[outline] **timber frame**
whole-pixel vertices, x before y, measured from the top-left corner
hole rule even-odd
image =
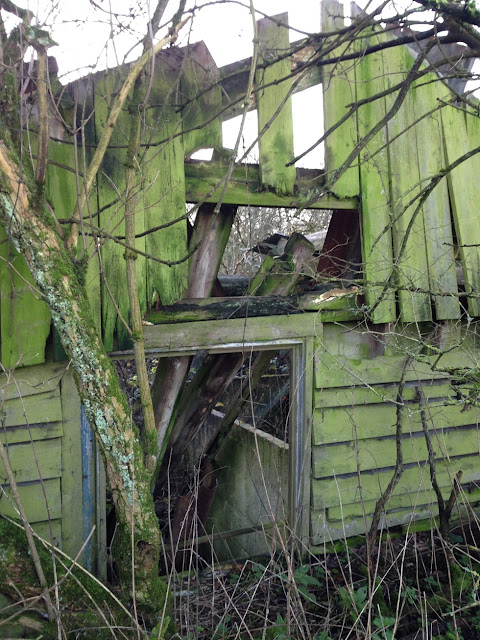
[[[163,51],[157,57],[141,152],[143,162],[138,181],[134,247],[125,246],[125,228],[125,136],[130,124],[128,111],[121,113],[83,219],[84,233],[78,255],[85,264],[85,287],[96,327],[111,358],[130,358],[133,350],[128,328],[130,305],[125,278],[125,252],[134,251],[146,354],[160,359],[156,392],[157,408],[171,407],[157,420],[170,429],[176,418],[172,407],[183,392],[192,354],[201,349],[213,358],[255,350],[288,349],[292,352],[292,425],[289,450],[288,525],[305,546],[318,551],[327,542],[363,532],[394,469],[397,394],[401,379],[407,380],[404,402],[409,411],[402,436],[406,453],[405,475],[384,511],[381,526],[409,525],[417,519],[436,518],[435,499],[424,472],[428,465],[423,433],[435,437],[440,488],[448,492],[458,470],[463,470],[462,501],[464,510],[480,506],[477,434],[480,422],[474,409],[477,399],[465,371],[479,369],[480,229],[479,219],[480,123],[477,107],[458,108],[455,94],[416,51],[403,46],[381,48],[395,39],[380,26],[356,33],[355,48],[333,64],[340,53],[334,31],[344,25],[340,2],[329,0],[322,3],[324,41],[313,38],[289,46],[287,13],[258,21],[261,48],[251,95],[245,96],[252,59],[218,69],[204,42]],[[17,253],[0,228],[0,330],[2,366],[29,383],[20,387],[26,397],[38,395],[38,410],[23,416],[14,383],[6,385],[3,436],[17,462],[25,499],[37,490],[29,512],[39,532],[46,533],[50,516],[37,503],[42,479],[52,488],[54,537],[74,556],[95,521],[102,526],[83,561],[101,572],[105,541],[104,475],[97,462],[77,397],[69,407],[65,395],[74,384],[47,307],[36,290],[23,256]],[[76,206],[78,158],[72,136],[86,114],[84,153],[89,154],[106,127],[109,109],[129,68],[125,66],[77,81],[57,91],[52,116],[47,192],[60,224],[68,229]],[[292,234],[282,255],[271,251],[243,295],[230,296],[222,288],[218,271],[238,206],[330,210],[334,211],[321,256],[304,236]],[[322,83],[326,141],[324,170],[295,167],[291,94]],[[257,109],[260,164],[247,164],[223,147],[222,122],[252,109]],[[42,478],[33,477],[25,420],[42,442]],[[85,504],[81,531],[67,522],[68,512]],[[212,161],[191,160],[196,150],[214,148]],[[191,230],[185,203],[193,204],[198,213]],[[58,388],[51,383],[51,371],[66,370]],[[204,401],[197,413],[210,411],[215,401]],[[71,424],[84,427],[83,445]],[[55,115],[61,106],[65,123]],[[313,259],[315,269],[304,276]]]

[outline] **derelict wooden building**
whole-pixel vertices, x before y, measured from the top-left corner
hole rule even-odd
[[[395,469],[398,407],[403,405],[403,473],[385,509],[382,524],[395,525],[432,517],[437,502],[430,482],[428,443],[434,445],[437,481],[448,498],[458,472],[462,471],[459,504],[478,502],[480,473],[476,383],[468,370],[476,370],[479,359],[475,320],[480,316],[480,227],[478,216],[480,161],[480,125],[477,111],[459,106],[449,85],[429,69],[429,58],[415,64],[417,52],[405,46],[381,47],[394,39],[381,29],[365,31],[352,43],[336,35],[300,42],[290,52],[286,15],[259,21],[259,57],[251,94],[245,97],[250,75],[251,59],[218,69],[203,43],[158,54],[146,117],[136,220],[137,273],[142,310],[152,325],[144,328],[149,355],[164,358],[204,351],[216,354],[285,349],[292,352],[290,437],[286,447],[270,441],[278,466],[271,478],[281,478],[285,511],[280,517],[313,549],[330,540],[363,532]],[[88,561],[92,567],[104,550],[105,511],[102,471],[95,458],[93,442],[48,313],[21,256],[16,254],[2,229],[0,276],[0,325],[3,408],[2,432],[30,519],[44,536],[52,534],[67,552],[75,555],[94,524],[98,525]],[[238,205],[333,210],[333,215],[315,274],[321,288],[282,295],[260,276],[245,297],[211,296],[235,210]],[[124,204],[122,194],[128,113],[124,113],[113,137],[85,215],[85,283],[95,320],[109,352],[121,358],[131,349],[124,323],[129,311],[125,279]],[[52,116],[48,191],[57,218],[69,220],[77,198],[74,141],[61,121],[84,120],[87,157],[105,124],[111,102],[125,70],[119,69],[74,83],[58,95],[62,117]],[[325,170],[307,170],[294,167],[292,94],[322,82],[325,139]],[[222,122],[248,109],[258,110],[259,165],[236,163],[222,144]],[[234,507],[223,507],[239,488],[230,470],[224,477],[218,527],[239,528],[250,494]],[[213,277],[201,284],[200,254],[209,241],[218,254]],[[185,203],[199,203],[205,226],[189,236]],[[340,6],[333,3],[323,6],[325,34],[338,25]],[[212,161],[194,161],[189,157],[200,148],[215,148]],[[0,479],[5,489],[0,511],[14,515],[1,466]],[[257,509],[245,526],[266,523],[270,514]],[[305,266],[291,258],[287,277]],[[359,254],[354,276],[345,276]],[[255,306],[255,297],[265,297],[264,305]]]

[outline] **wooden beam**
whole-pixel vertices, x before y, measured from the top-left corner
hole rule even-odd
[[[358,201],[357,197],[347,198],[338,198],[331,194],[324,192],[324,176],[321,170],[297,169],[297,176],[293,195],[284,196],[262,189],[259,165],[239,165],[233,172],[223,199],[223,204],[236,204],[242,206],[280,207],[291,208],[298,208],[303,206],[305,202],[310,201],[317,193],[318,199],[308,205],[311,209],[354,210],[358,209]],[[186,201],[193,203],[202,201],[217,203],[222,190],[224,177],[228,166],[222,162],[189,161],[185,163],[185,191]]]

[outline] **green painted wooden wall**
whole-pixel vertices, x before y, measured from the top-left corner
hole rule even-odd
[[[480,503],[479,430],[479,411],[473,407],[468,410],[458,400],[449,371],[452,367],[474,365],[480,355],[479,346],[471,343],[454,349],[438,360],[436,356],[424,356],[424,363],[414,359],[405,366],[407,358],[405,351],[387,343],[381,355],[375,355],[379,348],[377,340],[352,326],[343,328],[324,325],[323,341],[317,341],[315,360],[315,382],[312,439],[311,540],[313,545],[363,533],[370,524],[376,503],[392,477],[396,461],[397,390],[405,367],[404,414],[402,445],[405,469],[383,514],[382,525],[393,526],[431,518],[438,513],[435,495],[431,486],[427,449],[420,413],[418,389],[422,388],[426,401],[426,414],[428,427],[436,457],[437,479],[445,500],[449,497],[457,471],[463,471],[458,505]]]
[[[3,375],[0,379],[1,396],[3,401],[0,429],[0,437],[6,449],[28,519],[37,533],[73,557],[77,556],[84,542],[82,526],[82,468],[80,422],[80,402],[71,372],[62,364],[48,364],[22,368],[10,376]],[[0,462],[0,513],[17,519],[18,515],[3,464]],[[103,513],[93,537],[93,560],[100,574],[103,572],[105,547],[105,519]],[[98,480],[101,484],[104,480],[99,476]]]

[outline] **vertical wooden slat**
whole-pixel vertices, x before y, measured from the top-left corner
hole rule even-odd
[[[292,108],[289,93],[292,83],[291,78],[277,84],[280,78],[289,76],[291,72],[290,56],[286,58],[257,71],[256,78],[257,96],[258,129],[260,134],[264,127],[268,127],[259,140],[259,157],[262,185],[275,191],[279,194],[289,194],[293,193],[296,176],[295,166],[285,166],[294,156]],[[283,13],[271,18],[264,18],[258,21],[259,63],[263,65],[287,52],[289,48],[288,23],[288,13]]]
[[[429,294],[415,290],[429,291],[429,279],[423,215],[423,209],[414,214],[418,203],[407,206],[420,189],[420,177],[418,164],[416,132],[412,125],[416,117],[411,89],[407,94],[400,108],[387,124],[389,143],[388,149],[391,181],[391,197],[394,217],[393,234],[398,293],[401,320],[405,322],[426,321],[430,320],[432,316]],[[406,47],[397,47],[388,50],[384,57],[384,68],[386,88],[396,85],[405,78],[413,63],[413,59]],[[397,92],[386,96],[387,111],[391,108],[397,96]]]
[[[423,205],[425,236],[430,283],[429,288],[432,293],[452,294],[452,296],[444,295],[433,296],[436,320],[456,319],[460,317],[460,308],[458,300],[458,291],[447,181],[443,179],[435,188]],[[445,160],[439,110],[421,120],[415,127],[417,143],[417,153],[421,188],[428,186],[430,179],[445,167]],[[417,118],[430,111],[450,97],[450,93],[440,81],[436,81],[432,74],[418,82],[412,89],[414,112]],[[455,135],[453,130],[446,135]]]
[[[1,363],[6,368],[43,363],[45,359],[45,344],[50,331],[51,317],[47,306],[43,301],[40,293],[36,292],[36,286],[23,256],[18,253],[11,244],[4,229],[0,227],[0,316],[1,338]]]
[[[337,123],[345,114],[347,105],[355,103],[355,80],[354,71],[355,61],[340,62],[323,67],[323,99],[324,127],[325,131]],[[340,167],[353,149],[357,140],[355,117],[352,117],[330,134],[325,143],[325,163],[327,186],[332,176],[334,171]],[[343,5],[337,0],[324,0],[321,5],[322,32],[332,32],[344,26],[344,20]],[[339,197],[351,197],[359,194],[359,182],[357,160],[330,188],[330,191]],[[331,52],[330,57],[337,57],[351,52],[353,44],[347,43],[340,46]]]
[[[110,146],[107,150],[97,179],[98,205],[100,209],[105,208],[100,215],[100,225],[103,231],[111,235],[124,237],[125,233],[124,215],[125,211],[125,160],[130,130],[130,115],[124,110],[112,135]],[[117,348],[124,348],[128,343],[128,333],[124,324],[119,317],[119,313],[125,322],[129,323],[129,301],[127,289],[125,260],[124,258],[125,248],[106,237],[102,242],[101,254],[102,264],[102,318],[104,343],[107,350],[113,350],[115,333],[117,338]],[[95,125],[97,140],[102,135],[115,92],[119,89],[123,80],[122,70],[113,72],[108,72],[95,83]],[[145,310],[145,292],[144,259],[139,256],[136,264],[141,304]],[[136,234],[145,231],[143,211],[141,207],[137,207],[136,216]],[[136,248],[144,251],[145,247],[144,237],[136,241]],[[141,189],[140,176],[136,188]]]
[[[448,186],[456,234],[459,255],[464,275],[466,292],[478,293],[480,289],[480,227],[476,210],[478,199],[478,177],[480,173],[480,156],[477,154],[457,167],[447,176]],[[450,164],[480,144],[480,128],[477,116],[465,116],[464,112],[449,106],[443,109],[441,114],[447,163]],[[480,299],[473,297],[468,297],[468,310],[471,317],[480,316]]]
[[[391,277],[393,265],[392,224],[389,191],[389,173],[387,145],[387,130],[386,125],[377,135],[368,142],[361,154],[359,168],[361,197],[362,251],[365,277],[367,285],[365,292],[367,305],[372,309],[371,318],[374,323],[392,322],[395,318],[394,282],[390,282],[390,286],[384,290],[384,286]],[[385,89],[382,53],[375,53],[362,57],[355,69],[356,77],[356,96],[358,101],[371,98]],[[358,110],[357,117],[358,134],[360,139],[368,133],[374,125],[385,117],[386,109],[385,98],[380,98],[367,103]],[[383,41],[386,36],[373,34],[362,41],[363,48]]]
[[[78,396],[75,383],[71,371],[66,370],[61,381],[61,396],[63,420],[61,491],[62,495],[62,549],[74,558],[82,547],[82,525],[78,518],[80,514],[83,500],[82,493],[82,471],[80,426],[81,414],[80,400]]]
[[[183,56],[177,49],[172,48],[157,55],[155,73],[150,93],[149,102],[151,106],[146,111],[146,129],[143,143],[151,142],[157,145],[146,149],[142,159],[145,218],[145,227],[149,229],[168,224],[166,228],[150,233],[146,238],[145,249],[148,254],[165,262],[164,264],[147,259],[147,301],[149,305],[156,303],[171,304],[181,298],[187,286],[188,267],[187,252],[187,228],[185,219],[169,224],[185,215],[185,191],[184,150],[182,138],[182,117],[177,105],[179,99],[178,86],[183,65]]]
[[[181,93],[181,101],[184,106],[182,110],[182,122],[184,152],[187,157],[196,150],[203,148],[211,148],[220,149],[222,145],[222,125],[220,117],[212,119],[215,115],[220,113],[222,106],[222,96],[220,82],[220,73],[204,42],[200,42],[187,47],[180,87]]]

